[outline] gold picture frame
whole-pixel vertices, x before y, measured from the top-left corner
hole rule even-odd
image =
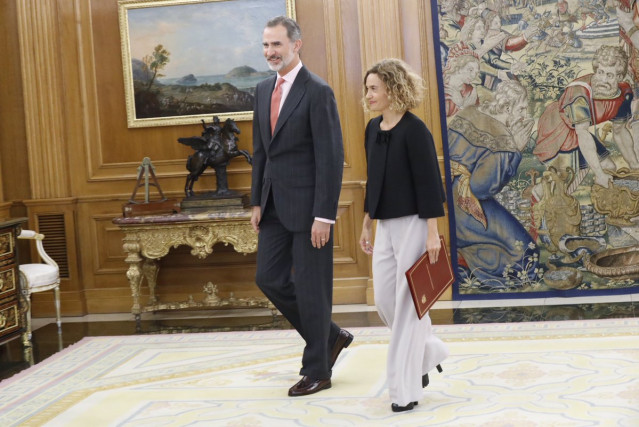
[[[118,4],[127,122],[129,128],[193,124],[217,116],[222,120],[229,118],[239,121],[252,119],[252,101],[256,83],[274,72],[269,70],[261,50],[261,34],[266,22],[274,16],[284,15],[295,19],[294,0],[119,0]]]

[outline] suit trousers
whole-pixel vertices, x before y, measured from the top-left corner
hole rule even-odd
[[[428,232],[427,221],[415,215],[404,217],[377,221],[373,258],[373,275],[375,304],[382,320],[391,330],[391,338],[388,351],[387,368],[387,380],[391,402],[404,406],[423,397],[422,376],[439,364],[448,356],[448,350],[445,344],[433,334],[431,321],[428,313],[420,320],[416,313],[405,273],[425,251]]]
[[[259,288],[298,332],[306,342],[303,354],[300,375],[305,375],[315,379],[326,379],[332,377],[329,369],[330,353],[341,329],[331,319],[333,283],[333,238],[332,234],[326,245],[319,249],[312,247],[310,231],[296,232],[289,231],[279,220],[273,201],[269,198],[261,218],[258,245],[256,282]]]

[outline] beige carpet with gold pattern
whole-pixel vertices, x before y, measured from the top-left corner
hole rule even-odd
[[[273,331],[96,337],[86,338],[43,362],[0,383],[0,426],[104,426],[415,426],[639,426],[639,318],[604,320],[434,326],[437,334],[449,345],[452,355],[443,363],[444,373],[431,372],[431,382],[415,410],[398,414],[391,412],[385,385],[385,366],[388,332],[385,328],[354,328],[355,342],[343,352],[334,369],[332,388],[308,397],[289,398],[286,391],[298,378],[299,362],[303,343],[294,331]]]

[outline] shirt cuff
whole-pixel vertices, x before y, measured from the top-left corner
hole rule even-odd
[[[326,223],[331,224],[335,224],[335,220],[332,220],[328,219],[319,217],[315,217],[315,220]]]

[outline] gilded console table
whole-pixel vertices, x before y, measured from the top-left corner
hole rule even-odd
[[[244,254],[257,252],[257,236],[250,223],[251,209],[236,209],[227,211],[213,211],[191,212],[185,211],[175,214],[115,218],[113,222],[124,232],[123,249],[127,255],[125,262],[129,265],[127,276],[131,289],[133,300],[132,312],[139,322],[141,313],[162,310],[171,310],[191,308],[254,308],[263,307],[270,308],[275,315],[275,309],[266,298],[234,298],[232,294],[228,299],[222,299],[217,294],[217,286],[209,282],[202,290],[208,295],[201,301],[194,301],[191,297],[186,301],[161,303],[156,296],[156,287],[160,259],[168,254],[170,249],[183,245],[189,245],[193,256],[203,259],[213,252],[213,246],[219,242],[232,245],[236,252]],[[140,303],[140,289],[145,278],[149,288],[149,301],[145,306]]]

